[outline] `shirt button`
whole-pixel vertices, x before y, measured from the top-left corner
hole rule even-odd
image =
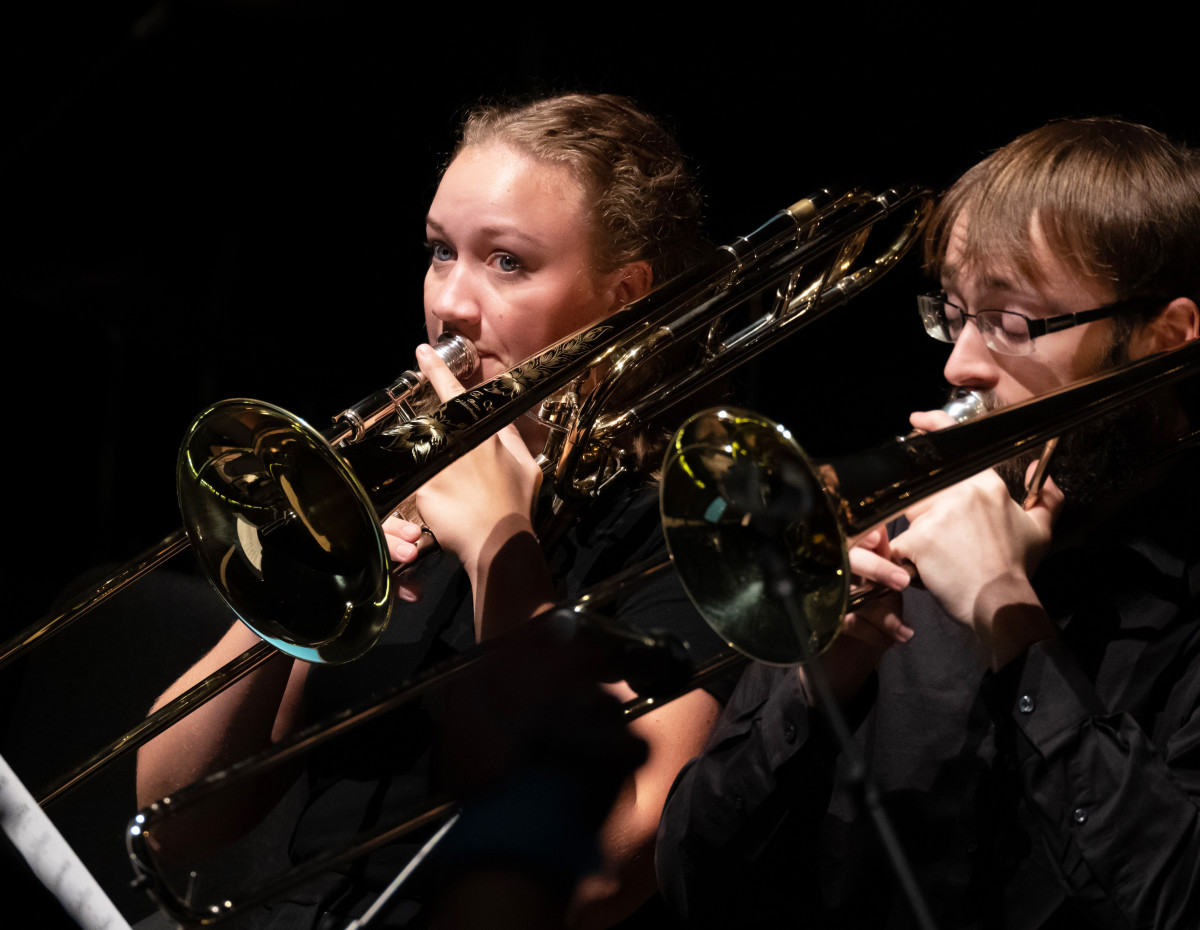
[[[744,811],[745,807],[745,802],[743,797],[739,796],[735,796],[733,799],[733,805],[736,810],[740,811]]]
[[[784,735],[785,739],[789,744],[794,742],[796,738],[796,727],[789,721],[784,728]]]
[[[1081,824],[1085,823],[1088,817],[1087,811],[1083,808],[1076,808],[1073,813],[1073,819],[1077,824]]]
[[[1031,695],[1023,695],[1019,698],[1018,705],[1019,713],[1026,714],[1032,713],[1036,707],[1036,703],[1034,699]]]

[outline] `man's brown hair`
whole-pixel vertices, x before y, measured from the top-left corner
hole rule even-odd
[[[1085,280],[1097,280],[1112,287],[1117,299],[1189,297],[1200,302],[1200,161],[1195,150],[1173,143],[1154,129],[1113,118],[1057,120],[1019,137],[966,172],[944,195],[927,230],[925,260],[928,271],[940,276],[952,229],[960,217],[967,219],[961,263],[1009,267],[1036,286],[1041,275],[1032,255],[1031,226],[1034,216],[1055,256]],[[1117,320],[1118,332],[1129,333],[1138,318],[1124,315]],[[1141,319],[1149,319],[1157,310],[1151,306]]]

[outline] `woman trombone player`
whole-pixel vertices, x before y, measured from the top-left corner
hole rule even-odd
[[[624,99],[570,94],[515,108],[485,107],[470,114],[425,219],[430,262],[423,293],[429,341],[448,331],[470,338],[480,354],[478,367],[460,383],[427,346],[417,350],[418,363],[442,400],[499,374],[586,324],[596,322],[685,267],[701,246],[698,197],[675,142],[658,124]],[[296,730],[307,720],[318,719],[495,634],[517,627],[543,609],[657,550],[661,545],[655,488],[643,472],[607,490],[552,546],[535,536],[535,518],[548,502],[535,456],[543,445],[547,427],[523,417],[434,478],[414,496],[420,522],[391,518],[384,526],[393,560],[411,562],[432,536],[437,548],[422,561],[419,584],[401,588],[404,599],[381,643],[365,657],[345,667],[314,666],[280,655],[141,749],[138,762],[138,802],[147,804]],[[649,746],[648,759],[627,782],[600,834],[603,868],[578,882],[568,912],[572,927],[608,927],[631,915],[653,892],[653,840],[665,794],[682,764],[699,751],[720,705],[713,693],[698,690],[649,714],[632,725]],[[289,847],[297,858],[319,849],[337,824],[364,827],[410,807],[431,790],[430,733],[423,711],[414,709],[335,753],[318,754],[306,764],[306,800]],[[364,910],[414,849],[385,849],[351,874],[329,876],[274,913],[264,912],[255,926],[339,925]],[[617,605],[621,623],[668,630],[714,650],[720,646],[670,577]],[[235,622],[216,647],[159,697],[162,704],[253,644],[254,633]],[[250,822],[283,785],[261,785],[223,812]],[[416,897],[393,912],[391,925],[420,926],[429,917]],[[655,436],[637,437],[653,464]],[[611,686],[618,697],[632,695],[624,683]]]

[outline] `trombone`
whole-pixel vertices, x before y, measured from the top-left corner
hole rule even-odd
[[[818,464],[811,460],[786,428],[742,409],[714,408],[692,416],[676,433],[666,457],[660,489],[661,512],[671,561],[637,566],[542,620],[573,632],[599,622],[595,611],[630,585],[670,566],[678,572],[689,596],[705,620],[732,648],[688,680],[669,682],[660,690],[647,689],[624,709],[628,720],[694,688],[699,677],[719,673],[747,659],[777,665],[795,665],[830,645],[851,602],[848,550],[855,540],[927,496],[1132,401],[1200,372],[1200,340],[1185,345],[935,433],[910,435],[874,449]],[[223,895],[219,902],[196,905],[185,899],[164,875],[153,841],[174,819],[239,780],[263,773],[462,675],[487,656],[491,647],[480,646],[460,659],[396,687],[373,702],[314,725],[267,750],[150,805],[133,817],[125,836],[137,880],[165,912],[182,923],[208,925],[266,901],[320,873],[357,859],[453,812],[453,801],[439,802],[406,822],[361,835],[241,895]],[[764,546],[787,560],[797,611],[785,610],[770,593]],[[635,631],[622,632],[633,645],[653,650],[662,645]],[[1195,446],[1194,432],[1183,445]]]
[[[910,186],[875,195],[858,189],[836,196],[821,190],[793,204],[747,235],[715,250],[710,257],[599,323],[578,332],[483,385],[411,419],[387,390],[368,416],[344,412],[324,434],[281,408],[253,400],[224,400],[197,416],[178,455],[177,486],[186,531],[169,538],[84,595],[63,613],[26,630],[0,648],[2,668],[191,544],[209,581],[262,642],[152,715],[37,795],[41,804],[54,800],[120,756],[146,741],[280,651],[309,662],[349,662],[371,648],[389,620],[392,603],[390,567],[380,521],[434,474],[540,403],[552,436],[544,456],[559,501],[585,502],[630,466],[621,438],[698,389],[856,295],[893,267],[916,241],[933,205],[931,191]],[[774,287],[776,293],[767,313],[738,330],[731,324],[735,311]],[[873,256],[861,256],[873,232],[889,219],[897,229]],[[670,352],[688,355],[687,376],[663,369]],[[598,385],[580,402],[580,387],[590,377]]]
[[[693,416],[678,431],[665,467],[661,493],[664,532],[672,561],[690,597],[718,636],[755,661],[776,665],[795,665],[829,647],[856,598],[851,595],[848,550],[865,534],[903,513],[912,504],[1028,449],[1035,450],[1073,428],[1196,373],[1200,364],[1200,340],[936,432],[912,434],[867,451],[816,464],[783,426],[732,407],[711,410]],[[771,596],[763,558],[783,553],[803,621],[795,625],[783,622]],[[1194,447],[1197,434],[1191,433],[1179,445]]]

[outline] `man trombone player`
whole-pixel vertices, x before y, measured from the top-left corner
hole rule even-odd
[[[1158,393],[1065,435],[1048,460],[1049,480],[1026,506],[1024,488],[1045,449],[961,483],[914,506],[890,534],[872,533],[850,555],[855,573],[899,592],[847,616],[844,633],[820,660],[898,836],[933,923],[941,927],[1195,927],[1200,916],[1200,551],[1194,528],[1200,513],[1195,442],[1188,443],[1187,404]],[[1151,129],[1112,119],[1057,121],[1018,138],[967,172],[944,196],[927,233],[926,262],[942,289],[918,299],[926,333],[953,346],[944,371],[948,382],[980,392],[995,409],[1196,339],[1200,324],[1200,158]],[[857,797],[856,784],[818,708],[809,671],[756,665],[748,669],[700,756],[681,773],[663,815],[657,852],[660,886],[687,926],[803,924],[808,927],[906,927],[917,923]],[[912,426],[928,431],[951,425],[940,411],[913,414]]]

